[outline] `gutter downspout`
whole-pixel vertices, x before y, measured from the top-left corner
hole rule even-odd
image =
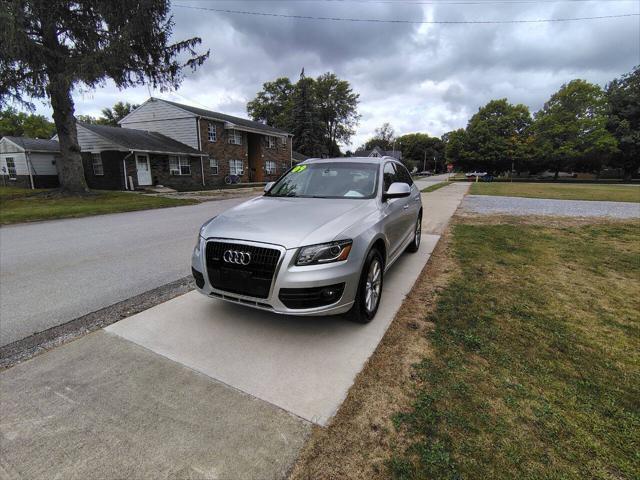
[[[123,177],[125,190],[129,190],[128,185],[127,179],[126,164],[126,159],[134,153],[133,149],[122,159],[123,165]]]
[[[291,136],[290,138],[289,136],[290,154],[290,169],[293,165],[292,148],[292,143],[293,136]]]
[[[30,179],[31,189],[33,190],[35,189],[33,176],[32,171],[32,165],[30,156],[30,152],[25,150],[25,157],[28,169]]]
[[[201,143],[200,126],[200,119],[203,117],[197,116],[196,117],[196,129],[198,144],[198,150],[202,151]],[[202,185],[205,186],[204,167],[203,162],[203,158],[204,157],[200,156],[201,169]]]

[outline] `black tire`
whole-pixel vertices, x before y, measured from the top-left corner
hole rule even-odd
[[[421,220],[422,214],[420,213],[416,221],[414,229],[414,237],[412,241],[407,248],[407,252],[413,253],[417,252],[419,249],[421,238]]]
[[[364,263],[359,282],[358,289],[354,303],[352,307],[347,314],[349,320],[359,323],[365,324],[370,322],[376,315],[382,296],[382,291],[384,276],[384,260],[380,252],[374,248],[369,253]],[[379,270],[379,281],[377,298],[374,306],[371,308],[371,302],[368,302],[367,291],[369,275],[371,273],[374,263],[377,263]]]

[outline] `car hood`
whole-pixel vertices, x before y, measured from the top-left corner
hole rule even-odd
[[[375,206],[375,200],[300,198],[272,197],[262,196],[243,203],[221,214],[208,224],[203,232],[205,238],[216,237],[269,243],[281,245],[288,249],[325,242],[337,239],[341,232],[368,214]]]

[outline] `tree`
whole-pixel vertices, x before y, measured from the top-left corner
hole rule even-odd
[[[296,85],[292,101],[293,132],[293,149],[305,155],[312,157],[321,157],[325,152],[323,146],[322,131],[323,125],[319,118],[315,94],[315,80],[304,76],[304,72],[302,72],[299,80]]]
[[[392,126],[387,122],[380,127],[375,129],[374,136],[366,142],[362,149],[367,150],[371,150],[377,146],[383,150],[392,150],[394,141],[396,139],[395,132]]]
[[[348,144],[350,139],[355,132],[354,128],[360,117],[357,113],[359,95],[354,93],[347,81],[339,79],[335,74],[327,72],[316,79],[315,84],[315,94],[318,106],[318,116],[324,127],[324,140],[325,148],[330,156],[340,156],[339,143]]]
[[[101,123],[100,119],[90,115],[76,115],[75,117],[77,122],[89,124],[99,125]]]
[[[607,118],[607,107],[606,98],[601,88],[584,80],[576,79],[562,86],[559,91],[553,94],[540,111],[536,113],[534,126],[536,137],[536,143],[542,156],[547,159],[557,178],[560,171],[568,169],[582,171],[598,169],[603,159],[616,150],[616,140],[606,128]]]
[[[625,179],[630,181],[633,174],[640,168],[640,66],[636,66],[633,71],[624,75],[618,79],[614,79],[606,88],[606,94],[608,105],[607,129],[618,141],[619,154],[615,158],[615,163],[623,168]]]
[[[444,144],[438,137],[431,137],[425,133],[413,133],[400,136],[397,139],[397,143],[401,146],[403,161],[410,169],[415,166],[420,170],[432,169],[436,169],[437,165],[443,166],[444,154]]]
[[[454,165],[464,167],[463,155],[465,150],[466,134],[465,129],[459,129],[443,134],[442,139],[445,149],[445,161]]]
[[[102,109],[102,117],[98,121],[99,124],[114,126],[118,127],[119,126],[118,122],[128,115],[132,111],[140,105],[132,104],[128,102],[124,103],[120,101],[115,104],[112,108],[107,107],[107,108]]]
[[[10,101],[33,108],[30,99],[47,97],[50,101],[61,150],[61,157],[57,164],[62,189],[69,192],[87,192],[77,137],[72,92],[75,87],[94,88],[110,79],[120,88],[146,83],[162,90],[178,87],[182,80],[185,67],[195,68],[205,62],[209,52],[199,56],[194,49],[202,40],[196,37],[169,44],[174,24],[169,13],[170,5],[168,0],[116,0],[107,2],[99,0],[3,0],[0,15],[0,107]],[[178,61],[178,55],[187,61]]]
[[[511,169],[512,165],[521,169],[527,162],[530,157],[529,150],[531,143],[528,139],[532,120],[528,107],[522,104],[512,105],[505,99],[491,100],[475,114],[469,120],[464,137],[463,147],[459,154],[458,162],[463,168],[482,169],[491,172],[503,172]]]
[[[41,115],[28,114],[23,112],[19,112],[15,109],[10,107],[4,110],[0,110],[0,137],[5,136],[24,136],[34,138],[50,139],[54,134],[55,130],[54,124]]]
[[[339,144],[347,144],[354,133],[354,128],[360,117],[357,112],[357,108],[359,95],[354,92],[347,81],[339,79],[335,74],[328,72],[314,79],[306,78],[303,73],[297,83],[292,83],[286,76],[264,84],[262,89],[247,105],[247,112],[253,120],[264,122],[272,126],[293,132],[300,127],[295,116],[300,114],[300,102],[303,98],[306,103],[304,107],[309,121],[312,116],[316,131],[305,133],[305,141],[294,138],[294,145],[298,145],[299,151],[317,151],[325,155],[340,156]]]
[[[256,121],[261,121],[273,127],[289,130],[292,126],[292,98],[295,88],[288,77],[281,77],[273,81],[264,83],[262,91],[258,92],[255,98],[247,104],[247,110],[250,117]]]

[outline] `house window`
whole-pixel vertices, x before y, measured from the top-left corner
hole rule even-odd
[[[283,136],[282,138],[281,136],[281,142],[282,146],[286,146],[287,144],[287,137]]]
[[[209,124],[208,122],[208,141],[211,142],[216,142],[217,140],[217,135],[216,126],[215,124],[210,122]]]
[[[269,160],[268,159],[265,163],[265,170],[266,174],[270,174],[271,175],[276,173],[276,165],[275,161]]]
[[[17,172],[14,158],[12,157],[7,157],[6,160],[7,172],[10,179],[14,179],[14,181],[17,177]]]
[[[191,175],[191,166],[189,157],[179,156],[169,156],[170,172],[171,175]]]
[[[93,174],[96,176],[103,176],[104,174],[103,164],[100,153],[92,153],[92,162]]]
[[[242,176],[243,174],[243,161],[241,160],[229,160],[229,165],[230,175],[235,175]]]
[[[214,175],[218,175],[219,173],[219,167],[218,160],[213,158],[210,158],[210,166],[211,174]]]
[[[276,144],[276,138],[272,136],[268,136],[267,138],[268,144],[268,148],[273,149],[271,148],[275,148]]]
[[[236,130],[232,129],[228,130],[228,142],[229,144],[242,145],[242,134],[241,132]]]

